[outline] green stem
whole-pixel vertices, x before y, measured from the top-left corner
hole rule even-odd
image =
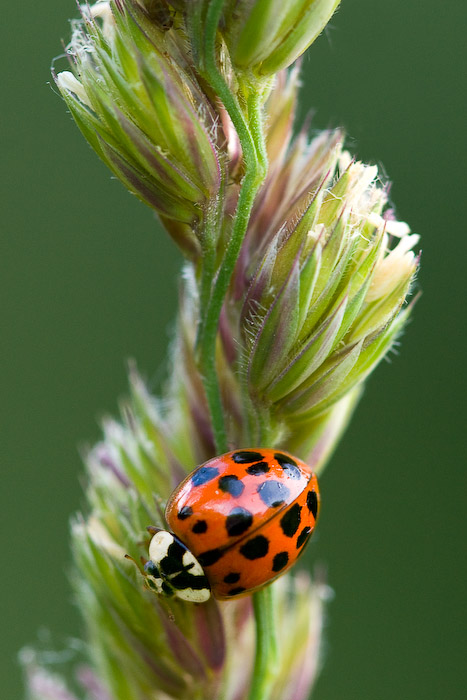
[[[275,679],[277,675],[277,669],[279,661],[276,616],[275,591],[274,583],[253,594],[252,598],[256,632],[256,642],[255,659],[249,696],[247,700],[269,700]],[[255,430],[259,440],[258,444],[271,444],[273,438],[270,425],[267,425],[260,409],[256,414],[256,421]]]
[[[204,245],[203,244],[201,278],[200,285],[199,300],[200,310],[206,308],[209,301],[212,280],[215,269],[215,248],[208,244]],[[203,333],[202,322],[200,322],[196,344],[196,349],[199,345],[199,339]]]
[[[259,166],[261,182],[263,182],[267,174],[268,168],[268,160],[265,140],[265,136],[263,114],[263,93],[259,87],[253,88],[248,100],[248,108],[249,124],[253,140],[255,144]]]
[[[228,450],[227,445],[223,415],[223,411],[216,371],[216,347],[218,324],[224,300],[234,269],[247,228],[252,208],[260,185],[255,168],[246,172],[241,188],[231,235],[224,258],[219,269],[207,309],[200,344],[201,361],[206,393],[211,414],[217,447],[220,452]]]
[[[196,344],[196,353],[200,344],[200,339],[203,334],[204,319],[203,315],[208,306],[211,292],[212,281],[215,273],[216,255],[216,246],[222,210],[223,199],[218,195],[216,203],[205,212],[202,248],[202,262],[199,305],[200,307],[200,321],[198,329]]]
[[[204,29],[205,43],[205,52],[201,58],[200,71],[208,81],[215,93],[221,100],[230,117],[235,128],[241,144],[246,168],[257,166],[256,145],[247,122],[235,96],[234,96],[219,69],[217,64],[215,47],[218,26],[225,0],[212,0],[207,11]]]
[[[268,700],[276,674],[278,659],[278,653],[275,618],[274,591],[273,585],[270,585],[253,594],[253,604],[256,627],[256,654],[249,700]]]
[[[222,401],[216,368],[216,347],[219,319],[224,301],[247,228],[257,193],[266,175],[267,161],[262,120],[262,96],[252,90],[248,99],[248,124],[238,103],[217,66],[215,47],[217,31],[224,0],[211,0],[206,16],[204,51],[201,61],[200,70],[222,102],[230,117],[240,140],[245,168],[229,243],[217,275],[202,324],[201,336],[199,340],[200,361],[206,395],[211,416],[217,452],[225,452],[228,448]],[[272,587],[270,586],[252,595],[257,633],[255,661],[250,700],[268,700],[277,662],[277,646]]]
[[[216,368],[216,349],[218,325],[223,303],[241,247],[257,192],[264,178],[264,169],[260,167],[256,145],[241,109],[237,101],[219,70],[217,64],[215,46],[218,25],[223,5],[223,0],[214,0],[209,6],[206,16],[204,50],[201,60],[200,71],[223,103],[237,132],[242,148],[245,172],[240,191],[232,231],[225,255],[218,272],[207,307],[201,309],[202,319],[198,346],[201,371],[211,418],[216,446],[218,453],[227,451],[228,447],[222,402]]]

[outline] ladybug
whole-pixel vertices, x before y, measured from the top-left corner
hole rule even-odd
[[[199,466],[180,483],[167,502],[165,517],[171,532],[151,527],[147,529],[153,534],[149,547],[149,559],[144,568],[152,589],[160,593],[195,602],[205,602],[212,593],[216,599],[229,599],[252,593],[275,579],[289,569],[301,554],[315,527],[320,501],[317,479],[309,466],[285,452],[271,449],[256,448],[232,451],[214,458]]]

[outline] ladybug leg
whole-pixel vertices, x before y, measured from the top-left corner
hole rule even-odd
[[[153,526],[147,526],[146,529],[149,533],[153,536],[159,532],[163,531],[161,530],[163,529]]]

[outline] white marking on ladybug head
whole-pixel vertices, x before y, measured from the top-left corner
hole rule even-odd
[[[152,537],[149,546],[149,558],[155,563],[159,563],[167,555],[170,545],[176,541],[174,537],[171,533],[161,530]]]
[[[187,549],[183,556],[182,563],[184,567],[189,568],[190,573],[196,576],[205,576],[204,571],[200,564],[191,552]]]
[[[174,591],[174,596],[178,598],[187,602],[201,603],[205,602],[210,599],[211,593],[208,588],[203,588],[198,590],[187,588],[188,589],[178,590]]]

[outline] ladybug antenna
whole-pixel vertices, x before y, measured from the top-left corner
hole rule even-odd
[[[134,558],[127,554],[125,554],[124,557],[128,560],[132,562],[136,567],[140,573],[142,573],[140,567],[138,563]]]

